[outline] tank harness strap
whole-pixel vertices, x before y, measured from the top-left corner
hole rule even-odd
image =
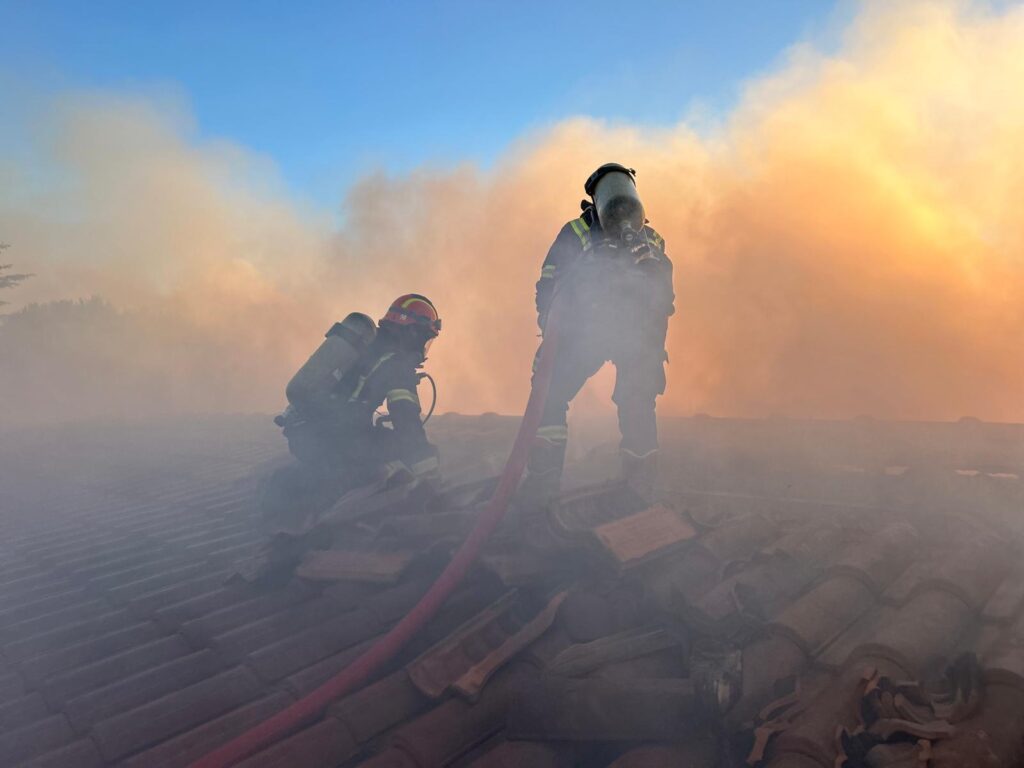
[[[394,356],[395,352],[390,352],[381,356],[369,371],[364,375],[360,376],[358,383],[349,399],[349,402],[357,401],[362,391],[367,380],[379,369],[382,364]]]

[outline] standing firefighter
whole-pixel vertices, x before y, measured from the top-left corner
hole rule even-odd
[[[665,241],[647,224],[635,181],[635,171],[612,162],[597,169],[586,182],[585,191],[589,198],[581,203],[582,215],[562,228],[549,251],[536,286],[536,303],[540,328],[544,332],[551,312],[556,312],[559,339],[553,373],[542,422],[533,442],[520,498],[527,508],[539,509],[559,491],[568,435],[567,408],[586,381],[609,360],[617,367],[613,398],[618,410],[624,477],[632,488],[649,501],[655,492],[658,440],[654,401],[665,389],[665,342],[668,319],[673,313],[672,265],[665,253]]]
[[[273,518],[280,513],[292,519],[321,511],[349,489],[378,481],[431,477],[438,473],[437,451],[426,439],[416,387],[427,350],[442,328],[435,306],[424,296],[409,293],[395,300],[377,327],[368,316],[354,312],[327,332],[325,340],[289,383],[286,392],[290,406],[278,419],[297,463],[272,480],[265,506]],[[373,420],[378,407],[387,402],[389,427]]]

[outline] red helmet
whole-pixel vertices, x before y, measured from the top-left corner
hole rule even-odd
[[[441,322],[436,309],[430,300],[420,294],[406,294],[396,299],[391,305],[387,313],[380,321],[402,326],[419,326],[426,330],[431,338],[437,336],[441,329]]]

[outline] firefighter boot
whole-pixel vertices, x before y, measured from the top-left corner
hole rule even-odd
[[[655,449],[642,456],[638,456],[627,450],[622,450],[621,455],[624,480],[630,489],[646,502],[650,504],[656,500],[658,475],[658,453]]]
[[[516,498],[520,519],[524,522],[542,518],[550,505],[559,494],[565,457],[566,441],[537,438],[531,447],[525,477],[517,492]]]

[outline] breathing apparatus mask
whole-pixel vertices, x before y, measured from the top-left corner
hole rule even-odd
[[[645,212],[638,194],[634,178],[634,171],[618,164],[607,164],[595,171],[585,185],[586,192],[592,197],[602,231],[611,239],[627,245],[632,245],[638,242],[645,223]]]

